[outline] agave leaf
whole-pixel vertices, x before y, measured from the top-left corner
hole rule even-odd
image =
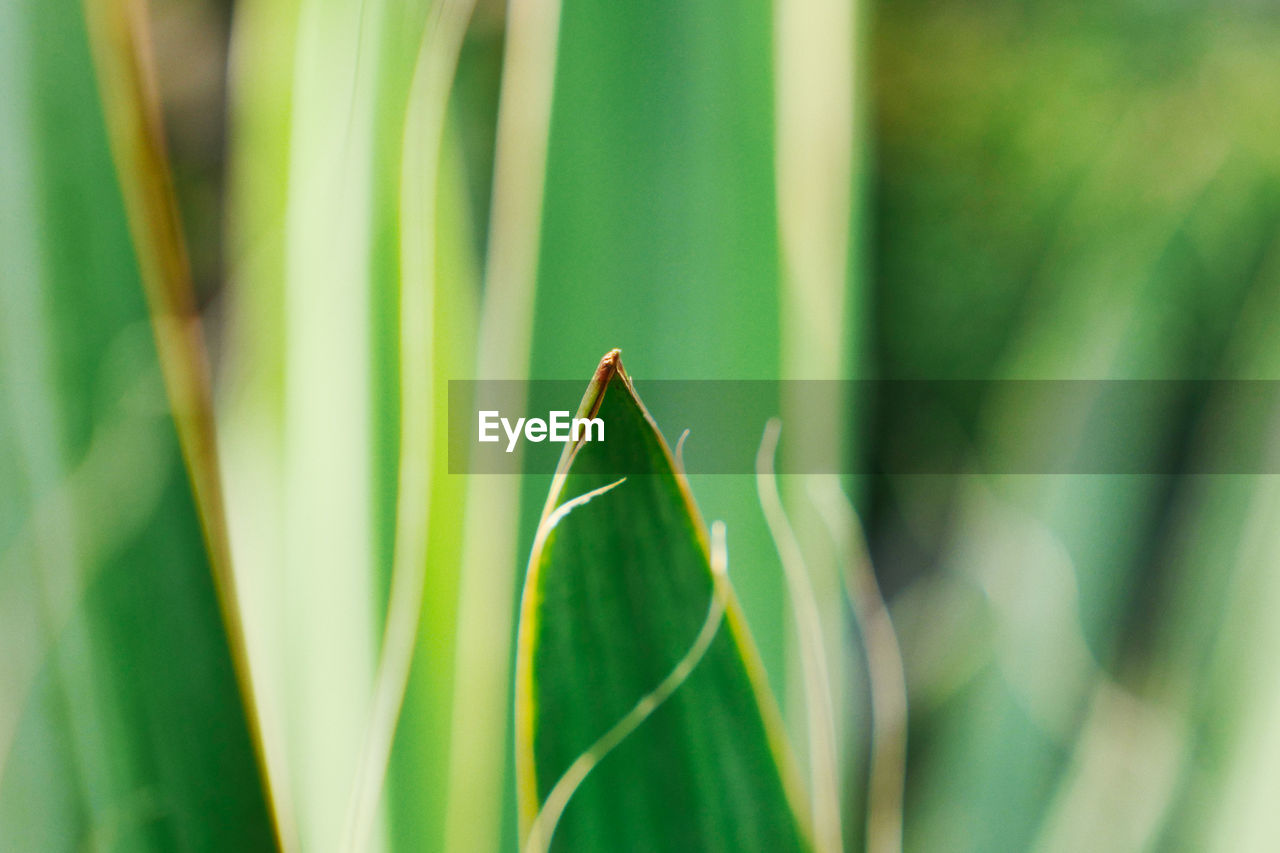
[[[708,537],[683,475],[675,469],[668,446],[636,395],[615,349],[601,363],[578,412],[604,418],[606,440],[568,445],[545,507],[543,530],[534,548],[523,597],[517,663],[517,776],[522,835],[527,837],[544,801],[571,765],[666,679],[706,626],[714,588]],[[808,849],[810,842],[795,801],[799,795],[774,704],[736,599],[728,590],[724,618],[701,659],[665,702],[600,760],[571,796],[553,835],[551,849],[580,851],[677,849],[778,851]],[[565,512],[563,505],[597,489],[598,496]]]
[[[585,361],[616,345],[630,354],[631,367],[647,377],[667,379],[772,379],[781,377],[780,292],[774,134],[777,105],[773,2],[708,0],[694,4],[663,0],[645,4],[564,2],[547,157],[539,267],[529,376],[552,378],[575,377]],[[785,695],[789,655],[781,570],[749,476],[694,476],[701,509],[727,523],[734,545],[733,580],[776,693]],[[545,486],[537,484],[537,494],[523,494],[522,553],[526,553]],[[690,448],[710,438],[693,433]],[[590,322],[564,323],[564,317],[591,318]],[[676,432],[688,424],[663,422]]]
[[[139,272],[157,246],[131,245],[121,184],[113,167],[80,3],[22,1],[0,7],[0,252],[6,270],[0,276],[0,692],[0,848],[7,851],[88,849],[265,851],[276,847],[272,824],[197,509],[166,393]]]

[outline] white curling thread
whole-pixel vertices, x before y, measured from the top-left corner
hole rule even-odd
[[[774,418],[767,423],[756,459],[758,493],[761,506],[781,562],[798,635],[800,658],[806,701],[808,743],[813,820],[817,837],[815,845],[819,853],[839,853],[843,847],[835,726],[830,673],[823,642],[819,608],[800,544],[788,519],[779,494],[774,462],[781,431],[781,420]]]

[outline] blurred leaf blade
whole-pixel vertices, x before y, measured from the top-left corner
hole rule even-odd
[[[544,519],[568,500],[616,482],[618,470],[646,470],[562,516],[535,547],[523,599],[517,659],[517,775],[519,805],[525,834],[541,804],[569,766],[662,681],[690,647],[703,624],[713,589],[708,540],[683,476],[675,470],[668,447],[636,395],[615,351],[604,358],[579,413],[598,413],[609,431],[607,441],[582,443],[575,455],[567,451],[544,511]],[[730,593],[725,620],[705,654],[684,683],[587,776],[568,803],[550,849],[569,850],[722,849],[806,850],[811,844],[794,802],[800,796],[778,716],[737,602]]]
[[[670,0],[638,6],[567,1],[563,6],[549,144],[530,376],[572,378],[584,361],[615,345],[631,355],[631,366],[646,376],[665,379],[763,379],[781,377],[780,275],[775,136],[778,118],[773,2],[712,0],[693,4]],[[693,488],[708,516],[724,519],[735,544],[734,581],[777,695],[785,696],[789,654],[781,572],[749,477],[692,476]],[[522,515],[522,550],[528,548],[546,485],[531,480]],[[683,427],[679,412],[658,413],[672,441]],[[590,317],[591,322],[563,322],[566,317]],[[690,448],[703,439],[694,433]]]
[[[1148,13],[1137,4],[1097,4],[1090,25],[1038,8],[1016,22],[1010,4],[994,3],[922,15],[923,6],[884,4],[875,39],[879,173],[876,313],[880,362],[894,375],[1015,378],[1220,378],[1218,358],[1253,264],[1274,233],[1275,148],[1262,155],[1253,140],[1270,124],[1250,104],[1275,78],[1243,72],[1259,43],[1274,40],[1274,16],[1203,8]],[[1155,833],[1163,815],[1153,804],[1186,781],[1171,780],[1164,735],[1155,724],[1178,704],[1138,702],[1172,691],[1144,684],[1156,655],[1146,632],[1167,618],[1153,598],[1175,571],[1203,572],[1217,583],[1229,558],[1178,555],[1189,530],[1213,524],[1220,548],[1237,537],[1220,519],[1170,517],[1168,501],[1185,487],[1174,477],[1081,476],[956,480],[952,522],[932,528],[941,535],[936,553],[923,524],[910,537],[930,551],[927,562],[984,595],[986,613],[969,615],[969,631],[985,623],[993,639],[977,642],[988,662],[960,679],[943,706],[915,705],[906,844],[919,849],[1145,849],[1136,836]],[[1185,422],[1169,416],[1113,425],[1106,437],[1129,458],[1170,453]],[[993,395],[979,405],[987,436],[1036,434],[1029,414]],[[1219,631],[1212,598],[1197,591],[1190,611]],[[898,484],[880,507],[933,501]],[[901,541],[881,527],[880,553],[901,553]],[[961,597],[940,595],[937,613],[959,612]],[[1201,689],[1189,670],[1170,680],[1180,689]],[[1040,422],[1063,424],[1054,410],[1036,407]],[[1201,840],[1179,837],[1173,847],[1203,848]],[[1203,790],[1189,786],[1186,801],[1207,802]],[[1224,501],[1210,501],[1215,516],[1229,516]],[[1111,771],[1122,764],[1142,785]],[[1184,824],[1191,808],[1170,810]],[[1222,490],[1239,501],[1243,486]]]
[[[6,256],[25,261],[6,270],[1,287],[3,393],[0,403],[0,611],[5,662],[0,693],[0,848],[7,850],[114,849],[271,850],[276,846],[274,829],[197,510],[161,378],[161,369],[140,282],[141,257],[134,254],[95,86],[84,19],[79,3],[6,3],[0,64],[0,98],[11,112],[0,125],[0,179]]]
[[[457,627],[464,507],[469,486],[465,478],[437,475],[448,470],[447,413],[448,376],[465,375],[474,359],[474,341],[454,327],[474,328],[477,271],[470,233],[461,153],[447,128],[441,157],[437,204],[436,278],[432,364],[436,377],[432,383],[433,429],[431,493],[427,536],[426,585],[411,672],[388,771],[388,797],[393,849],[443,848],[451,752],[449,738],[455,690],[458,631]]]

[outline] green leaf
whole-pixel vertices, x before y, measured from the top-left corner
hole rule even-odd
[[[133,249],[95,82],[82,6],[74,0],[23,1],[0,6],[0,252],[6,270],[0,276],[0,666],[0,849],[7,851],[122,850],[257,851],[275,849],[275,835],[197,509],[166,393],[139,272],[156,246]]]
[[[522,835],[527,838],[543,803],[570,766],[658,688],[683,659],[696,663],[686,679],[590,771],[573,793],[553,834],[553,850],[798,850],[810,848],[792,764],[755,649],[732,591],[714,583],[707,532],[665,441],[637,397],[615,349],[600,363],[578,415],[597,414],[605,421],[606,440],[567,446],[544,511],[523,596],[517,664],[517,767]],[[716,633],[699,661],[688,654],[708,624]],[[712,590],[726,599],[723,622],[718,621]]]
[[[774,3],[757,0],[665,0],[641,4],[565,1],[563,5],[548,153],[529,376],[556,379],[576,376],[583,363],[615,345],[623,349],[642,376],[665,379],[772,379],[781,377],[778,233],[775,162]],[[776,693],[784,695],[788,656],[782,574],[749,477],[692,475],[703,510],[728,524],[735,544],[734,580]],[[539,483],[522,518],[522,533],[529,538],[545,487]],[[590,322],[564,322],[565,318],[590,318]]]

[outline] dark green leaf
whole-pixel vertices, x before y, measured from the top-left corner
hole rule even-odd
[[[671,673],[706,625],[714,587],[707,533],[664,440],[638,398],[614,350],[601,364],[578,413],[597,413],[605,421],[605,440],[568,447],[544,511],[544,533],[535,545],[523,600],[517,668],[517,761],[522,830],[526,836],[540,806],[568,768]],[[737,602],[729,592],[726,614],[705,654],[674,693],[600,761],[573,794],[556,829],[552,847],[558,850],[807,850],[807,833],[793,804],[798,792],[773,703]],[[554,519],[557,506],[618,481],[620,472],[631,474],[624,481]]]

